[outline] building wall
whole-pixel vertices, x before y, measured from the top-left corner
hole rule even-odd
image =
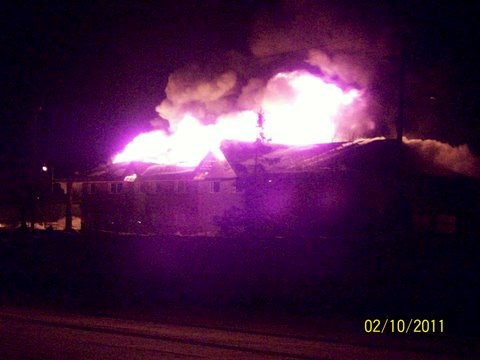
[[[97,181],[95,182],[86,182],[83,184],[82,201],[82,228],[89,230],[126,231],[130,229],[142,219],[139,209],[141,202],[137,198],[134,184],[121,181],[115,181],[111,182],[105,181]]]
[[[350,232],[370,232],[390,234],[406,234],[412,231],[446,234],[470,233],[478,219],[478,188],[473,181],[419,175],[411,176],[401,176],[393,173],[326,170],[318,173],[264,174],[241,179],[219,178],[203,180],[156,180],[129,182],[95,182],[93,192],[91,183],[83,183],[82,218],[84,230],[100,230],[148,233],[192,235],[197,234],[215,235],[220,232],[233,233],[240,231],[262,232],[270,235],[327,234]]]
[[[347,223],[351,226],[360,226],[359,221],[369,221],[363,219],[366,215],[366,208],[370,213],[378,212],[378,204],[369,200],[375,196],[365,196],[367,187],[361,191],[357,190],[362,187],[362,178],[354,173],[329,171],[317,174],[305,173],[256,177],[248,180],[246,200],[249,211],[253,218],[254,227],[256,222],[260,230],[265,229],[281,235],[288,235],[328,233],[344,228]]]
[[[158,180],[138,181],[134,183],[112,182],[90,182],[84,184],[83,193],[82,209],[84,216],[84,229],[89,230],[98,230],[187,235],[194,234],[217,234],[219,228],[215,221],[230,207],[242,207],[242,195],[235,192],[235,181],[231,179],[217,179],[213,180]],[[112,184],[122,184],[120,191],[117,186]]]
[[[414,232],[426,232],[455,235],[474,231],[475,218],[478,218],[478,191],[471,180],[419,175],[413,176],[402,176],[398,174],[358,172],[350,171],[325,171],[317,174],[290,174],[258,176],[247,180],[246,207],[256,231],[268,231],[281,235],[310,234],[326,234],[350,232],[366,232],[405,235]]]
[[[197,198],[198,188],[197,184],[191,180],[179,180],[177,181],[162,181],[150,182],[149,191],[144,192],[144,198],[145,218],[147,223],[151,225],[151,232],[170,234],[175,233],[188,234],[196,232],[198,227],[198,202]]]
[[[466,234],[478,232],[477,224],[479,219],[478,203],[480,199],[479,194],[479,186],[478,182],[472,179],[464,178],[453,178],[429,176],[419,176],[411,180],[408,192],[410,201],[412,206],[413,219],[413,225],[418,232],[427,233],[433,233],[449,235],[454,234]]]
[[[198,182],[199,189],[198,196],[198,215],[201,226],[200,232],[207,234],[215,234],[220,231],[222,218],[228,216],[228,212],[237,209],[244,209],[244,195],[243,190],[238,188],[236,179],[212,179],[205,181]]]

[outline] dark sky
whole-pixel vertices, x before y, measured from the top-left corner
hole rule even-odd
[[[34,142],[38,160],[52,163],[61,170],[86,169],[101,161],[105,161],[138,132],[149,129],[149,121],[156,117],[155,108],[164,98],[164,90],[170,73],[192,62],[201,64],[214,54],[234,49],[250,57],[249,43],[253,24],[266,14],[283,25],[289,21],[289,1],[189,1],[173,0],[169,1],[12,1],[2,4],[0,40],[2,45],[1,74],[2,92],[0,116],[2,151],[13,154],[22,153],[28,157]],[[350,10],[347,15],[358,22],[382,21],[383,13],[400,17],[408,37],[408,63],[414,75],[430,68],[432,78],[440,78],[438,84],[430,82],[427,87],[417,74],[412,82],[426,94],[436,90],[435,98],[448,102],[448,106],[431,111],[450,111],[449,121],[427,126],[438,130],[432,135],[456,143],[468,142],[477,150],[476,140],[480,134],[478,123],[478,75],[476,71],[480,59],[476,53],[479,37],[476,21],[480,15],[475,2],[456,2],[443,5],[438,1],[411,2],[399,1],[375,5],[374,18],[369,18],[369,7],[378,1],[352,2],[345,1],[341,4]],[[412,100],[410,106],[426,107]],[[417,124],[409,124],[413,128],[422,128]]]

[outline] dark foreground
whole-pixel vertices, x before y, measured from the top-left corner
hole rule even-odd
[[[256,325],[251,323],[249,329],[244,322],[240,327],[221,327],[182,325],[167,323],[125,320],[103,317],[95,317],[52,312],[2,308],[0,312],[0,347],[3,359],[156,359],[160,358],[259,359],[269,358],[277,359],[435,359],[464,356],[469,344],[465,341],[449,337],[417,340],[407,339],[400,341],[389,338],[384,339],[374,338],[367,340],[354,335],[339,337],[324,329],[314,335],[305,336],[300,330],[297,334],[284,334],[277,327],[267,328],[270,324],[262,322],[263,331],[252,330]]]
[[[83,235],[56,233],[21,234],[5,232],[0,243],[1,289],[0,300],[4,307],[1,315],[2,345],[6,354],[13,355],[25,343],[39,350],[38,344],[45,344],[47,354],[62,346],[79,358],[90,357],[84,343],[94,344],[92,349],[106,358],[118,358],[122,354],[140,354],[142,358],[185,357],[196,354],[209,358],[248,357],[329,358],[333,354],[356,358],[382,357],[378,349],[393,352],[382,356],[404,358],[396,353],[407,344],[412,356],[473,355],[477,350],[479,287],[478,244],[467,239],[454,242],[449,239],[390,239],[360,236],[339,238],[279,239],[129,236],[106,234]],[[437,320],[437,329],[405,334],[405,329],[366,334],[364,325],[367,319],[380,319],[382,326],[388,320]],[[133,324],[147,329],[147,336],[117,331],[128,323],[117,323],[113,332],[98,331],[99,323],[106,321],[104,316],[152,321],[157,324]],[[26,314],[25,309],[47,309],[75,314],[88,329],[54,323],[67,317],[56,315],[37,321],[38,313]],[[166,324],[187,325],[193,329],[182,328],[182,341],[172,340]],[[211,345],[205,327],[220,330],[221,346]],[[233,326],[253,336],[246,341],[243,335],[222,333]],[[292,343],[288,350],[283,345],[309,338],[310,345]],[[207,336],[192,344],[191,332]],[[84,318],[77,314],[91,314],[102,318]],[[167,334],[154,332],[166,325]],[[24,357],[32,358],[27,345]],[[277,344],[279,330],[284,338]],[[438,323],[441,319],[444,325],[441,332]],[[8,311],[20,312],[13,317]],[[49,345],[51,339],[62,339]]]

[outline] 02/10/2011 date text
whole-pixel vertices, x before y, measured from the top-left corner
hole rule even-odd
[[[383,320],[377,319],[366,319],[364,322],[364,329],[365,333],[440,333],[444,333],[444,320],[426,319],[387,319]]]

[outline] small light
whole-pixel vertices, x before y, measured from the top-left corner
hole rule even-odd
[[[130,175],[125,176],[124,181],[127,182],[135,182],[136,178],[137,180],[137,176],[135,173]]]
[[[48,167],[44,165],[42,167],[42,171],[45,172],[49,171],[48,170]]]

